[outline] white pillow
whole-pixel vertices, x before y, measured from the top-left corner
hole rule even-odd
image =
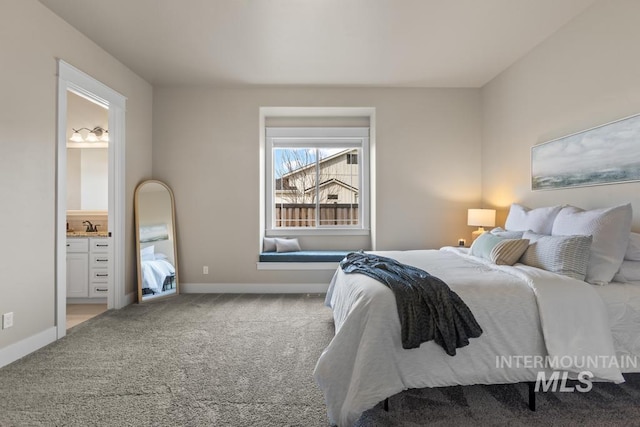
[[[636,261],[640,261],[640,234],[631,232],[629,237],[629,241],[625,255],[624,259],[629,260]]]
[[[154,245],[152,245],[145,248],[141,249],[141,260],[144,261],[151,261],[155,259],[154,250]]]
[[[593,284],[604,285],[611,281],[620,267],[628,246],[632,217],[631,203],[610,208],[597,209],[586,211],[573,206],[564,207],[558,214],[552,227],[552,235],[590,235],[594,238],[591,245],[589,263],[587,270],[586,281]]]
[[[628,282],[636,282],[640,281],[640,261],[636,261],[624,260],[621,265],[619,270],[614,277],[612,281],[625,283]]]
[[[520,263],[570,277],[580,280],[584,280],[586,275],[589,256],[589,250],[592,240],[591,236],[551,236],[539,234],[528,231],[523,234],[523,238],[529,240],[530,244],[520,259]]]
[[[276,238],[272,238],[264,237],[263,240],[263,252],[276,252]]]
[[[297,238],[288,239],[276,238],[275,237],[276,249],[277,252],[296,252],[301,250],[299,243]]]
[[[510,239],[521,239],[523,235],[524,231],[509,231],[505,230],[500,227],[497,227],[490,230],[490,234],[500,237]]]
[[[525,231],[529,230],[541,234],[550,235],[556,215],[560,212],[563,206],[555,206],[532,209],[516,203],[511,205],[505,224],[505,228],[510,231]]]

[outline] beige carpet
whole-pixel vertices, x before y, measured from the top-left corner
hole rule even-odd
[[[0,370],[0,426],[328,426],[323,397],[311,377],[316,360],[333,335],[331,311],[323,305],[323,296],[285,295],[196,295],[192,294],[106,312],[71,329],[68,336]],[[527,387],[523,385],[456,387],[407,391],[390,398],[390,412],[386,413],[378,406],[366,412],[358,422],[357,426],[492,425],[514,426],[537,425],[640,425],[640,377],[634,374],[624,385],[597,384],[590,393],[546,393],[538,397],[538,412],[527,410]]]

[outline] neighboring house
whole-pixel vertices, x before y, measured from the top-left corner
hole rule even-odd
[[[276,178],[274,215],[276,227],[349,226],[358,225],[358,213],[360,172],[358,162],[358,149],[347,149],[320,159],[316,165],[315,156],[301,155],[299,150],[282,149],[279,168],[280,178]]]
[[[357,204],[359,196],[358,184],[359,180],[358,154],[356,149],[342,151],[319,160],[318,165],[318,173],[316,173],[315,162],[307,164],[282,174],[280,178],[276,179],[275,192],[275,204],[307,204],[319,202],[321,204]]]

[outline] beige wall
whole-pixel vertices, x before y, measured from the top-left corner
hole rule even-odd
[[[603,207],[629,202],[633,202],[634,216],[633,229],[640,232],[640,182],[559,190],[531,192],[530,187],[530,148],[534,145],[631,115],[640,113],[640,57],[637,53],[640,40],[640,27],[637,19],[640,15],[640,2],[633,0],[601,0],[483,88],[482,93],[483,126],[482,173],[483,199],[487,205],[503,208],[500,218],[503,222],[510,202],[520,202],[533,207],[554,204],[568,203],[587,208]]]
[[[55,243],[56,163],[57,57],[65,60],[127,97],[126,130],[126,201],[126,290],[133,293],[135,281],[133,218],[133,192],[138,181],[151,175],[151,145],[152,87],[35,0],[1,0],[0,5],[0,55],[3,59],[0,69],[0,199],[3,207],[0,211],[0,234],[4,240],[0,250],[2,277],[0,284],[0,313],[14,312],[14,327],[0,331],[0,350],[54,326],[55,288]]]
[[[164,181],[173,189],[176,201],[177,235],[181,282],[186,283],[327,283],[333,272],[289,272],[256,270],[259,235],[259,107],[299,106],[304,107],[376,107],[376,121],[377,243],[377,249],[435,248],[455,242],[472,231],[466,224],[466,208],[477,207],[480,200],[480,106],[479,89],[448,89],[254,88],[247,89],[179,88],[154,88],[154,132],[153,165],[154,177]],[[209,266],[210,275],[202,275],[203,265]]]

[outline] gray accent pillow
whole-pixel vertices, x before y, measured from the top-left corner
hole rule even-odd
[[[276,252],[276,238],[272,238],[264,237],[263,240],[263,252]]]
[[[301,250],[299,243],[297,238],[287,239],[277,238],[275,239],[276,245],[276,251],[280,253],[281,252],[296,252]]]
[[[486,259],[498,265],[514,265],[528,248],[529,241],[524,239],[510,239],[504,238],[488,233],[484,233],[477,238],[473,243],[470,249],[471,255]]]
[[[527,265],[574,278],[580,280],[585,280],[592,241],[592,236],[581,236],[577,235],[569,236],[554,236],[542,235],[528,231],[522,236],[530,241],[529,246],[522,256],[520,262]]]

